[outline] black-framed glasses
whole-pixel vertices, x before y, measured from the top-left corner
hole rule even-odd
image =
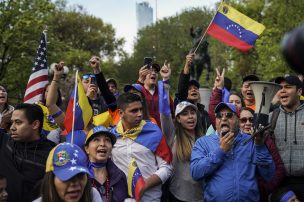
[[[220,119],[224,117],[222,116],[224,116],[229,119],[233,117],[234,113],[232,112],[218,112],[215,114],[216,118]]]
[[[243,123],[247,123],[247,121],[250,121],[248,122],[253,123],[253,119],[254,121],[253,117],[242,117],[244,118],[240,118],[240,122]]]
[[[90,78],[95,78],[95,75],[93,74],[84,74],[82,77],[82,79],[86,80]]]

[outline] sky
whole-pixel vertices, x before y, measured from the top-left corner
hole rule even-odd
[[[114,28],[116,33],[116,37],[125,38],[126,42],[124,48],[128,53],[133,53],[133,45],[137,34],[136,13],[136,4],[145,1],[143,0],[69,0],[69,5],[77,4],[83,6],[88,13],[101,19],[105,22],[112,25]],[[155,12],[156,4],[157,6],[157,19],[159,20],[165,17],[167,17],[181,13],[184,9],[188,9],[192,7],[201,7],[206,6],[210,8],[214,8],[216,2],[220,0],[144,0],[148,2],[153,9],[154,15],[153,13],[154,22],[156,18]]]

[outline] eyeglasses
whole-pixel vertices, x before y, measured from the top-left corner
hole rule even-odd
[[[225,114],[225,117],[229,119],[233,117],[234,113],[232,112],[218,112],[215,114],[216,118],[221,119]]]
[[[90,78],[95,78],[95,75],[93,74],[84,74],[82,77],[82,79],[86,80]]]
[[[242,117],[244,118],[240,118],[240,122],[243,123],[247,123],[248,120],[250,123],[253,123],[253,117],[247,117],[249,118],[245,117]]]

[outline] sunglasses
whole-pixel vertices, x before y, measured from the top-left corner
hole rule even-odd
[[[225,117],[229,119],[233,117],[234,113],[232,112],[218,112],[215,114],[216,118],[220,119],[223,118],[224,114],[225,116]]]
[[[82,77],[82,79],[86,80],[90,78],[95,78],[95,75],[93,74],[84,74]]]
[[[249,118],[245,117],[242,117],[244,118],[240,118],[240,122],[243,123],[247,123],[248,120],[250,123],[253,123],[253,117],[247,117]]]

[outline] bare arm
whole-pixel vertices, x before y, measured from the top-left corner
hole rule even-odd
[[[58,95],[57,90],[58,90],[58,86],[62,73],[63,75],[64,69],[63,70],[64,63],[62,62],[58,63],[60,64],[56,64],[54,71],[54,76],[52,81],[48,89],[48,92],[46,100],[46,106],[48,109],[51,116],[52,114],[55,121],[59,126],[62,129],[64,129],[64,123],[65,113],[61,111],[61,110],[56,104]]]

